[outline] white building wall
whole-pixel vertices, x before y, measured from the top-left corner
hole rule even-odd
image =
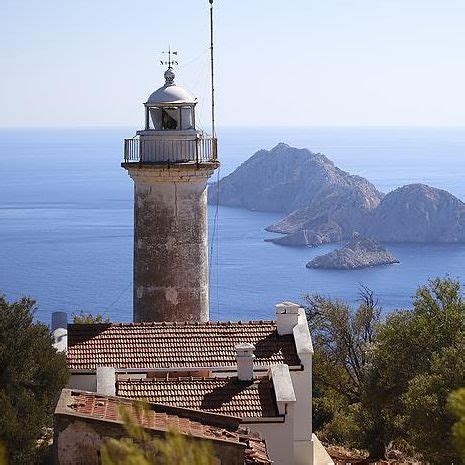
[[[265,441],[270,458],[273,462],[273,465],[294,465],[294,449],[292,446],[293,442],[294,430],[293,414],[294,406],[289,404],[285,421],[282,423],[261,423],[243,424],[246,426],[252,431],[258,432]]]
[[[296,398],[296,409],[294,417],[294,439],[295,465],[313,465],[312,422],[312,391],[311,372],[305,368],[304,371],[291,371],[291,377]]]
[[[312,437],[312,364],[313,348],[305,311],[300,307],[299,312],[298,324],[293,329],[297,352],[303,367],[302,371],[291,371],[291,377],[296,399],[294,422],[294,435],[295,465],[313,465],[313,459],[314,455]]]

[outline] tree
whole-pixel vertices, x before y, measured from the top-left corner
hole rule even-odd
[[[455,419],[447,406],[447,398],[451,392],[465,385],[465,304],[460,283],[450,278],[435,278],[419,288],[414,298],[412,310],[399,310],[388,315],[384,321],[380,321],[380,310],[370,291],[364,290],[364,298],[359,308],[354,311],[345,303],[316,297],[308,298],[309,323],[314,341],[314,403],[315,425],[332,439],[367,449],[372,459],[382,458],[389,444],[420,455],[430,464],[461,463],[453,444],[457,440],[450,432]]]
[[[73,323],[78,324],[93,324],[106,323],[110,323],[110,318],[104,315],[105,314],[98,313],[95,315],[89,312],[85,312],[82,310],[78,313],[72,313]]]
[[[102,465],[212,465],[216,462],[209,444],[205,441],[189,439],[175,431],[168,431],[164,438],[154,438],[140,425],[140,421],[148,407],[144,403],[137,404],[133,416],[128,409],[121,409],[120,413],[128,438],[107,440],[101,451]]]
[[[465,388],[460,388],[449,395],[448,402],[448,409],[454,416],[457,421],[452,428],[452,439],[458,453],[463,463],[465,463]]]
[[[6,465],[6,453],[5,448],[1,442],[0,444],[0,465]]]
[[[365,373],[369,358],[369,354],[376,332],[376,327],[380,318],[380,308],[372,291],[367,288],[362,288],[360,295],[362,304],[354,311],[345,303],[339,300],[327,299],[318,295],[306,297],[306,307],[310,329],[316,348],[316,355],[320,360],[319,366],[314,368],[314,377],[347,397],[351,403],[360,401],[361,387],[364,383]]]
[[[65,355],[57,352],[53,346],[53,339],[47,326],[34,321],[35,301],[25,297],[10,304],[4,296],[0,296],[0,441],[6,449],[6,457],[10,465],[35,463],[38,458],[37,440],[41,437],[45,427],[51,426],[54,403],[59,392],[66,384],[68,377]]]
[[[367,391],[377,400],[383,421],[390,428],[386,437],[397,442],[406,439],[410,445],[430,463],[444,464],[455,460],[451,442],[450,431],[453,420],[446,406],[447,395],[457,388],[463,386],[465,362],[463,354],[465,329],[465,303],[463,299],[460,283],[449,278],[435,278],[419,288],[413,300],[413,309],[408,311],[398,311],[388,316],[385,322],[379,328],[374,348],[370,378],[374,381]]]
[[[409,388],[402,398],[403,411],[402,422],[407,440],[429,463],[440,465],[452,463],[457,465],[462,463],[452,440],[452,430],[455,419],[453,414],[447,407],[447,401],[450,394],[459,387],[465,386],[465,344],[456,347],[450,346],[445,348],[439,353],[435,353],[432,357],[430,368],[426,372],[416,375],[409,383]]]
[[[306,308],[315,351],[313,367],[315,427],[325,426],[325,433],[331,439],[367,448],[372,458],[382,458],[385,450],[384,442],[379,440],[379,422],[374,421],[378,413],[369,408],[362,409],[363,404],[367,399],[366,391],[369,380],[368,372],[371,365],[371,354],[380,320],[381,309],[372,291],[363,286],[360,292],[361,303],[356,310],[352,310],[349,305],[339,300],[331,300],[318,295],[306,296]]]

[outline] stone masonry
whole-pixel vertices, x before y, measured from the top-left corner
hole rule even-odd
[[[135,217],[134,242],[134,321],[209,321],[209,303],[207,209],[206,184],[217,165],[203,162],[201,164],[151,165],[135,165],[127,166],[129,174],[134,181],[134,213]]]

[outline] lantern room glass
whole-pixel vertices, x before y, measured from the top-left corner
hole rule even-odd
[[[150,122],[147,117],[146,129],[152,129],[158,131],[189,130],[195,129],[194,116],[194,106],[168,106],[164,107],[160,106],[156,107],[148,107],[147,111],[150,115],[150,119],[152,123],[152,128],[150,128]]]

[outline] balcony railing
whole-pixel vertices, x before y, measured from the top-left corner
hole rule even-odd
[[[149,163],[173,163],[194,162],[198,163],[205,162],[213,162],[217,160],[217,139],[212,137],[204,136],[199,138],[189,139],[167,139],[163,138],[157,139],[141,139],[139,138],[125,139],[124,144],[124,163],[136,162]]]

